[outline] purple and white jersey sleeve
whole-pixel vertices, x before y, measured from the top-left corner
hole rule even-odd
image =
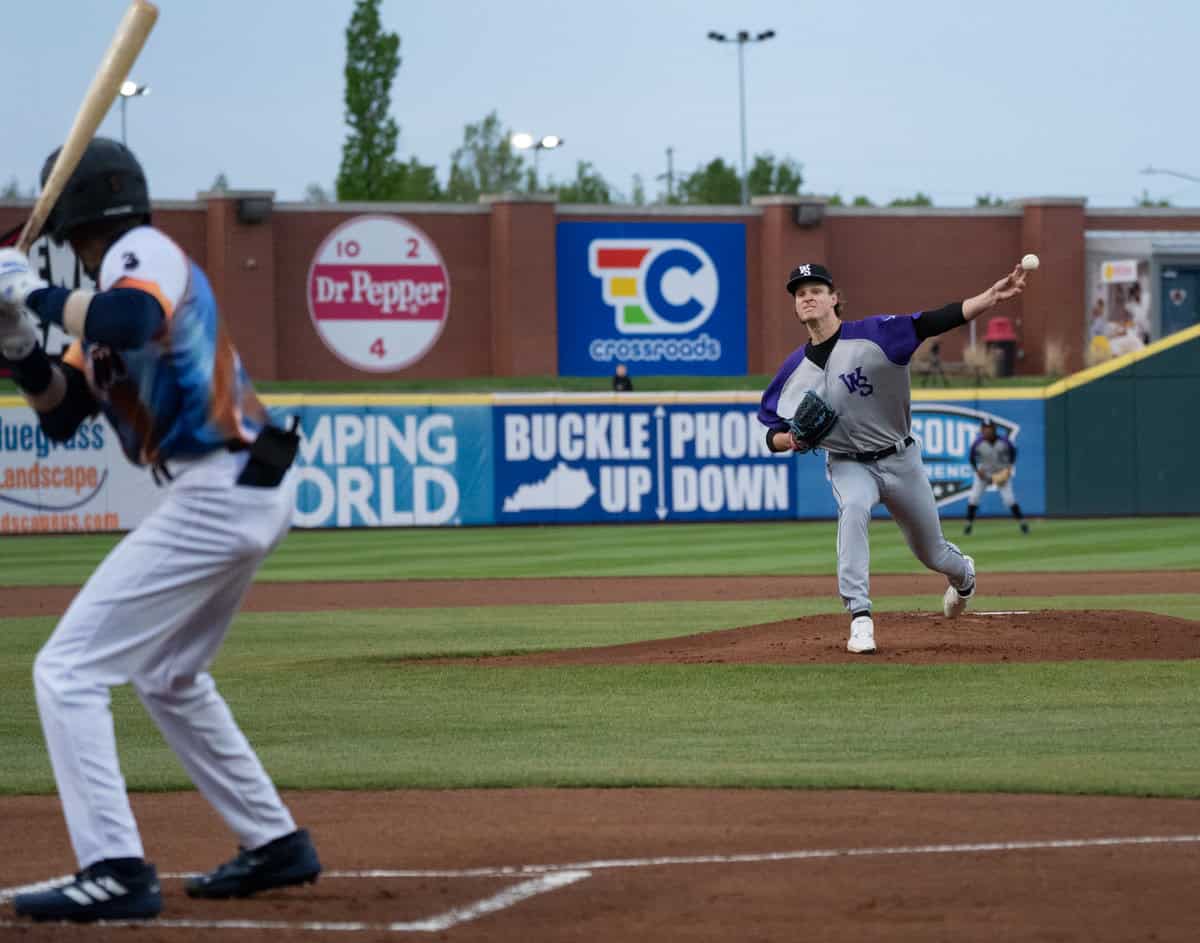
[[[908,364],[913,354],[922,341],[917,334],[915,322],[922,315],[881,315],[843,324],[842,340],[863,340],[872,342],[881,349],[889,361],[899,366],[904,366]]]
[[[773,431],[787,431],[787,419],[779,414],[781,394],[788,382],[804,362],[807,345],[803,345],[789,355],[765,391],[761,400],[758,416],[759,421]]]

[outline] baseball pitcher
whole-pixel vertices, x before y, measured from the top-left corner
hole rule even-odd
[[[911,427],[909,359],[925,339],[959,327],[1022,291],[1027,276],[1020,265],[981,294],[940,308],[909,315],[883,315],[852,322],[841,321],[841,301],[829,269],[811,262],[791,271],[786,287],[793,300],[795,315],[808,332],[809,342],[790,353],[762,397],[759,420],[768,427],[767,443],[772,452],[824,449],[830,481],[838,506],[837,567],[840,596],[852,617],[848,651],[865,654],[876,651],[869,585],[868,528],[873,507],[882,501],[902,531],[911,550],[925,566],[945,575],[950,583],[943,597],[943,613],[951,619],[962,614],[975,590],[974,560],[944,538],[932,490]]]
[[[1014,494],[1012,479],[1017,452],[1016,446],[1006,437],[999,436],[995,420],[987,419],[981,424],[980,435],[974,440],[969,453],[969,460],[975,474],[969,494],[964,535],[971,535],[979,503],[988,487],[996,487],[1003,501],[1019,524],[1022,533],[1029,534],[1029,528]]]
[[[50,439],[69,440],[83,419],[103,412],[132,463],[154,467],[168,492],[160,506],[114,548],[81,590],[34,661],[36,699],[69,834],[80,870],[71,883],[14,897],[15,912],[39,920],[95,921],[154,918],[162,908],[156,869],[147,862],[120,771],[109,701],[109,688],[129,682],[191,778],[235,834],[242,850],[231,861],[186,883],[191,897],[230,897],[315,880],[321,867],[307,832],[298,827],[215,686],[208,669],[261,562],[287,533],[294,505],[296,434],[273,427],[223,326],[205,272],[151,222],[147,181],[135,156],[119,142],[96,137],[89,145],[46,223],[55,241],[67,240],[96,284],[96,292],[49,286],[35,275],[18,249],[0,249],[0,350],[13,364],[14,377]],[[39,346],[34,319],[60,326],[75,339],[59,366]],[[56,155],[51,155],[42,172],[43,186]]]

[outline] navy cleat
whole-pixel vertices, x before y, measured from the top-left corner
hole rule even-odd
[[[29,917],[36,921],[59,921],[92,922],[102,920],[128,920],[153,919],[161,913],[162,901],[159,883],[154,865],[135,859],[111,859],[98,862],[79,872],[69,882],[50,889],[20,894],[13,898],[14,911],[20,916]]]
[[[307,830],[300,829],[253,850],[241,849],[236,857],[208,873],[189,879],[186,883],[186,893],[192,898],[217,898],[246,897],[265,890],[315,882],[321,870],[320,862]]]

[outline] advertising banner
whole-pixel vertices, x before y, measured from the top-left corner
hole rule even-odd
[[[433,347],[445,326],[449,311],[450,276],[438,248],[424,232],[400,217],[368,215],[353,218],[334,229],[319,246],[309,270],[307,291],[309,312],[316,331],[331,352],[350,367],[370,372],[393,371],[418,361]]]
[[[617,364],[625,364],[631,375],[745,375],[747,368],[746,331],[746,244],[744,223],[657,223],[561,222],[557,224],[558,361],[560,375],[601,376],[612,374]]]
[[[304,405],[272,408],[275,423],[286,426],[293,415],[300,419],[301,444],[297,461],[298,490],[293,525],[302,528],[329,528],[798,519],[833,519],[838,512],[826,474],[825,454],[770,454],[757,415],[757,401],[737,394],[716,401],[710,396],[628,394],[619,398],[557,395],[549,401],[502,397],[471,403]],[[88,419],[68,443],[50,443],[28,407],[0,407],[0,534],[132,530],[158,505],[164,493],[147,472],[127,462],[107,422]],[[1032,517],[1046,513],[1044,400],[1038,399],[913,403],[913,428],[942,517],[962,517],[974,472],[968,457],[983,418],[993,418],[1018,451],[1012,483],[1023,511]],[[994,487],[986,492],[979,509],[980,517],[1008,514]]]
[[[307,528],[430,526],[492,523],[492,469],[490,409],[486,406],[351,406],[304,406],[287,412],[299,417],[302,438],[297,463],[299,481],[294,525]]]
[[[597,405],[495,406],[493,412],[496,459],[496,523],[746,520],[793,517],[791,463],[787,455],[773,455],[766,449],[765,430],[756,420],[756,408],[748,404],[650,404],[638,405]]]
[[[0,533],[47,533],[132,530],[160,503],[161,493],[146,470],[134,467],[125,459],[113,429],[103,419],[85,420],[72,438],[62,443],[51,442],[44,434],[33,411],[25,406],[0,407]]]

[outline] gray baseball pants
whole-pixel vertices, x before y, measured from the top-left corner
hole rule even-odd
[[[869,591],[869,548],[868,531],[873,507],[881,501],[898,525],[915,557],[928,568],[945,575],[953,586],[965,588],[975,577],[963,553],[943,536],[935,499],[921,457],[921,446],[919,441],[882,460],[867,463],[830,454],[827,459],[833,493],[839,508],[837,539],[839,592],[848,611],[871,610]]]

